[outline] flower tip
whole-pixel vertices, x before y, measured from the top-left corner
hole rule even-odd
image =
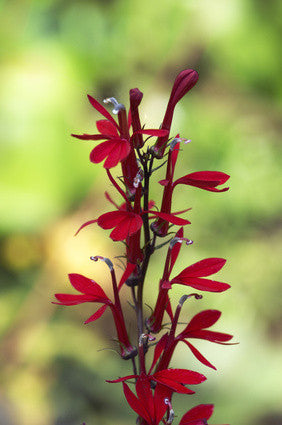
[[[138,107],[141,102],[141,101],[143,97],[143,93],[137,88],[133,88],[135,89],[130,89],[129,95],[130,93],[130,99],[131,107]]]
[[[105,257],[99,256],[90,256],[90,260],[97,262],[99,259],[105,262],[109,268],[111,272],[112,271],[114,270],[113,264],[110,259]]]

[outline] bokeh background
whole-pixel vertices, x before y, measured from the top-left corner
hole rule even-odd
[[[109,315],[86,327],[82,323],[92,313],[91,306],[59,307],[51,304],[54,292],[68,292],[67,272],[76,272],[91,276],[107,288],[109,281],[105,265],[91,263],[88,256],[98,254],[113,258],[122,252],[122,245],[112,243],[105,232],[93,225],[74,239],[74,232],[82,223],[109,209],[104,197],[104,190],[112,192],[101,165],[90,164],[88,156],[93,144],[72,139],[70,132],[93,132],[98,115],[87,102],[86,93],[91,94],[100,100],[111,95],[128,105],[128,90],[136,86],[145,93],[142,108],[142,116],[148,127],[160,124],[174,78],[181,69],[192,67],[200,72],[199,84],[177,106],[173,129],[193,141],[181,153],[178,175],[208,169],[231,173],[229,193],[215,194],[192,188],[179,189],[175,194],[175,208],[194,207],[189,215],[192,222],[185,234],[194,240],[194,245],[183,250],[177,269],[208,256],[228,258],[228,264],[219,276],[233,287],[224,294],[205,294],[203,301],[187,301],[182,316],[183,322],[203,308],[218,308],[224,313],[216,329],[232,333],[240,344],[228,347],[198,342],[197,346],[219,368],[217,373],[196,362],[185,347],[179,347],[173,365],[199,370],[209,378],[192,397],[178,395],[174,401],[179,416],[198,402],[217,404],[212,423],[229,423],[233,425],[277,425],[282,423],[282,295],[280,277],[282,227],[281,216],[281,145],[279,140],[281,104],[281,23],[282,3],[278,0],[99,0],[83,1],[65,0],[1,0],[0,50],[1,54],[0,82],[1,168],[0,236],[1,260],[0,331],[1,345],[0,400],[0,423],[4,425],[78,425],[85,421],[87,425],[127,425],[135,423],[135,417],[126,404],[119,384],[111,385],[103,381],[129,372],[128,362],[121,363],[116,353],[106,349],[115,347],[111,340],[115,331],[109,328]],[[149,273],[146,291],[147,303],[153,304],[164,254],[157,254]],[[176,287],[172,293],[175,304],[185,289]],[[128,306],[129,328],[134,330],[134,319]],[[158,200],[160,191],[156,184],[152,193]]]

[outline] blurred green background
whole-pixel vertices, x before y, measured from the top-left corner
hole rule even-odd
[[[175,209],[194,207],[188,215],[193,224],[187,227],[186,235],[194,240],[194,245],[183,249],[177,270],[208,256],[228,258],[228,264],[219,276],[233,287],[224,294],[205,294],[204,300],[187,302],[181,316],[184,321],[203,308],[218,308],[224,312],[216,329],[232,333],[241,344],[227,347],[197,342],[197,346],[218,369],[216,373],[197,362],[185,347],[179,347],[173,365],[198,370],[210,379],[198,388],[196,396],[175,396],[175,406],[179,417],[196,403],[216,403],[216,408],[212,423],[229,423],[233,425],[277,425],[282,423],[282,294],[280,281],[281,245],[281,146],[279,141],[281,104],[281,23],[282,3],[278,0],[142,0],[69,0],[1,1],[0,51],[1,201],[0,241],[1,256],[0,336],[1,340],[0,405],[0,425],[81,425],[129,425],[135,423],[135,417],[126,404],[119,384],[111,385],[103,381],[130,372],[130,364],[121,361],[115,353],[104,349],[115,347],[109,340],[114,334],[107,315],[94,324],[83,326],[83,322],[93,311],[89,305],[66,308],[52,305],[53,292],[68,292],[67,272],[76,272],[91,276],[107,288],[110,282],[104,265],[91,263],[88,256],[97,254],[112,257],[122,252],[122,245],[111,243],[105,231],[93,226],[74,239],[73,234],[82,222],[95,217],[109,208],[104,198],[104,190],[112,192],[101,165],[95,166],[87,159],[93,144],[72,139],[70,133],[93,132],[99,116],[87,102],[86,93],[91,94],[100,100],[111,95],[128,105],[128,89],[137,87],[144,92],[142,116],[148,127],[158,127],[162,119],[173,80],[180,70],[193,67],[201,74],[198,84],[176,108],[173,133],[180,129],[181,136],[193,139],[180,155],[178,175],[206,169],[224,171],[231,175],[229,193],[215,194],[191,188],[175,191]],[[162,267],[162,254],[158,253],[150,270],[146,291],[147,302],[153,304]],[[175,303],[186,290],[180,287],[171,292]],[[134,329],[134,320],[128,306],[130,329]],[[158,199],[160,191],[156,184],[152,194]]]

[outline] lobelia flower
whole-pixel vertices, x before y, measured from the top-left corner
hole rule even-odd
[[[214,408],[214,404],[203,404],[196,406],[188,411],[182,418],[179,424],[180,425],[208,425],[208,421],[211,416],[212,416]]]
[[[202,260],[188,267],[170,281],[170,276],[171,272],[179,253],[179,248],[174,250],[173,263],[171,260],[173,249],[175,244],[181,243],[183,239],[179,238],[174,238],[171,242],[168,250],[167,259],[163,276],[160,282],[160,287],[158,297],[154,311],[150,318],[146,322],[147,325],[151,332],[158,333],[161,329],[161,325],[166,307],[167,303],[168,290],[171,289],[173,284],[180,284],[191,287],[198,290],[213,292],[222,292],[230,288],[229,284],[208,279],[203,278],[209,276],[219,271],[223,267],[226,262],[226,260],[219,258],[210,258]],[[171,262],[170,268],[167,266]],[[188,244],[193,241],[189,241]]]
[[[82,140],[106,140],[91,150],[90,157],[90,161],[94,163],[99,163],[105,160],[103,167],[109,169],[115,167],[119,162],[123,162],[127,157],[131,157],[128,160],[130,166],[124,168],[124,176],[126,176],[129,181],[124,183],[130,184],[130,182],[135,176],[138,170],[135,154],[133,148],[133,140],[137,134],[145,134],[156,137],[167,135],[167,130],[144,129],[140,129],[133,133],[130,138],[126,111],[124,105],[118,103],[115,98],[109,98],[104,100],[105,103],[113,102],[114,106],[113,113],[118,114],[119,126],[107,110],[95,99],[92,96],[88,95],[88,99],[93,107],[107,119],[96,121],[97,128],[100,134],[81,134],[83,135],[72,134],[72,136]],[[132,172],[133,176],[129,176]]]
[[[118,288],[112,263],[103,257],[91,257],[95,262],[99,258],[104,260],[110,268],[115,301],[113,302],[105,293],[101,286],[93,280],[79,274],[69,274],[69,279],[71,284],[80,294],[66,294],[58,293],[54,295],[59,302],[52,302],[55,304],[67,306],[72,306],[88,302],[100,303],[104,305],[100,308],[83,323],[87,324],[96,320],[102,316],[108,306],[110,307],[116,328],[121,351],[121,357],[126,359],[136,355],[136,348],[132,346],[129,340],[125,324],[120,302],[118,291],[132,272],[132,265],[129,264],[122,277]]]
[[[179,73],[175,80],[168,103],[166,111],[161,127],[161,129],[164,129],[168,131],[168,135],[159,137],[153,149],[155,155],[159,158],[163,157],[164,152],[167,144],[175,106],[188,91],[193,88],[196,83],[198,79],[198,74],[195,70],[191,69],[187,69]]]
[[[158,217],[170,223],[181,226],[185,225],[190,224],[190,221],[175,216],[183,212],[172,213],[170,214],[155,211],[153,210],[143,211],[139,213],[135,213],[131,207],[131,211],[113,211],[103,214],[97,219],[92,220],[88,221],[81,226],[76,233],[77,234],[85,227],[91,224],[96,223],[103,229],[114,229],[110,234],[111,239],[114,241],[121,241],[133,235],[140,230],[143,224],[142,215],[149,213],[152,215],[148,218],[150,219]]]
[[[114,383],[123,382],[130,379],[134,378],[141,379],[143,383],[146,381],[150,382],[154,382],[162,385],[172,392],[176,392],[182,394],[193,394],[196,392],[184,386],[187,385],[196,385],[201,383],[205,381],[206,377],[200,373],[189,370],[183,369],[166,369],[157,372],[153,374],[146,375],[144,372],[139,375],[130,375],[114,380],[108,380],[105,382]]]
[[[225,333],[206,330],[208,328],[218,321],[221,315],[221,312],[217,310],[204,310],[193,317],[183,331],[175,337],[175,332],[166,333],[158,343],[156,346],[155,351],[153,367],[157,362],[163,352],[163,355],[158,366],[158,370],[160,370],[167,367],[170,361],[177,344],[182,341],[186,344],[197,359],[203,364],[216,370],[216,368],[186,339],[200,339],[209,341],[220,344],[225,344],[233,338],[233,336]],[[177,323],[178,317],[179,315],[173,319],[172,323]]]

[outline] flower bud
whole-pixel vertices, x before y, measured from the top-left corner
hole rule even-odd
[[[171,93],[164,118],[162,123],[161,128],[170,131],[174,110],[175,106],[188,91],[193,88],[196,83],[198,79],[198,73],[194,70],[188,69],[179,73],[175,80]],[[166,147],[167,142],[169,138],[169,132],[168,135],[163,137],[159,137],[153,149],[156,157],[162,158]]]

